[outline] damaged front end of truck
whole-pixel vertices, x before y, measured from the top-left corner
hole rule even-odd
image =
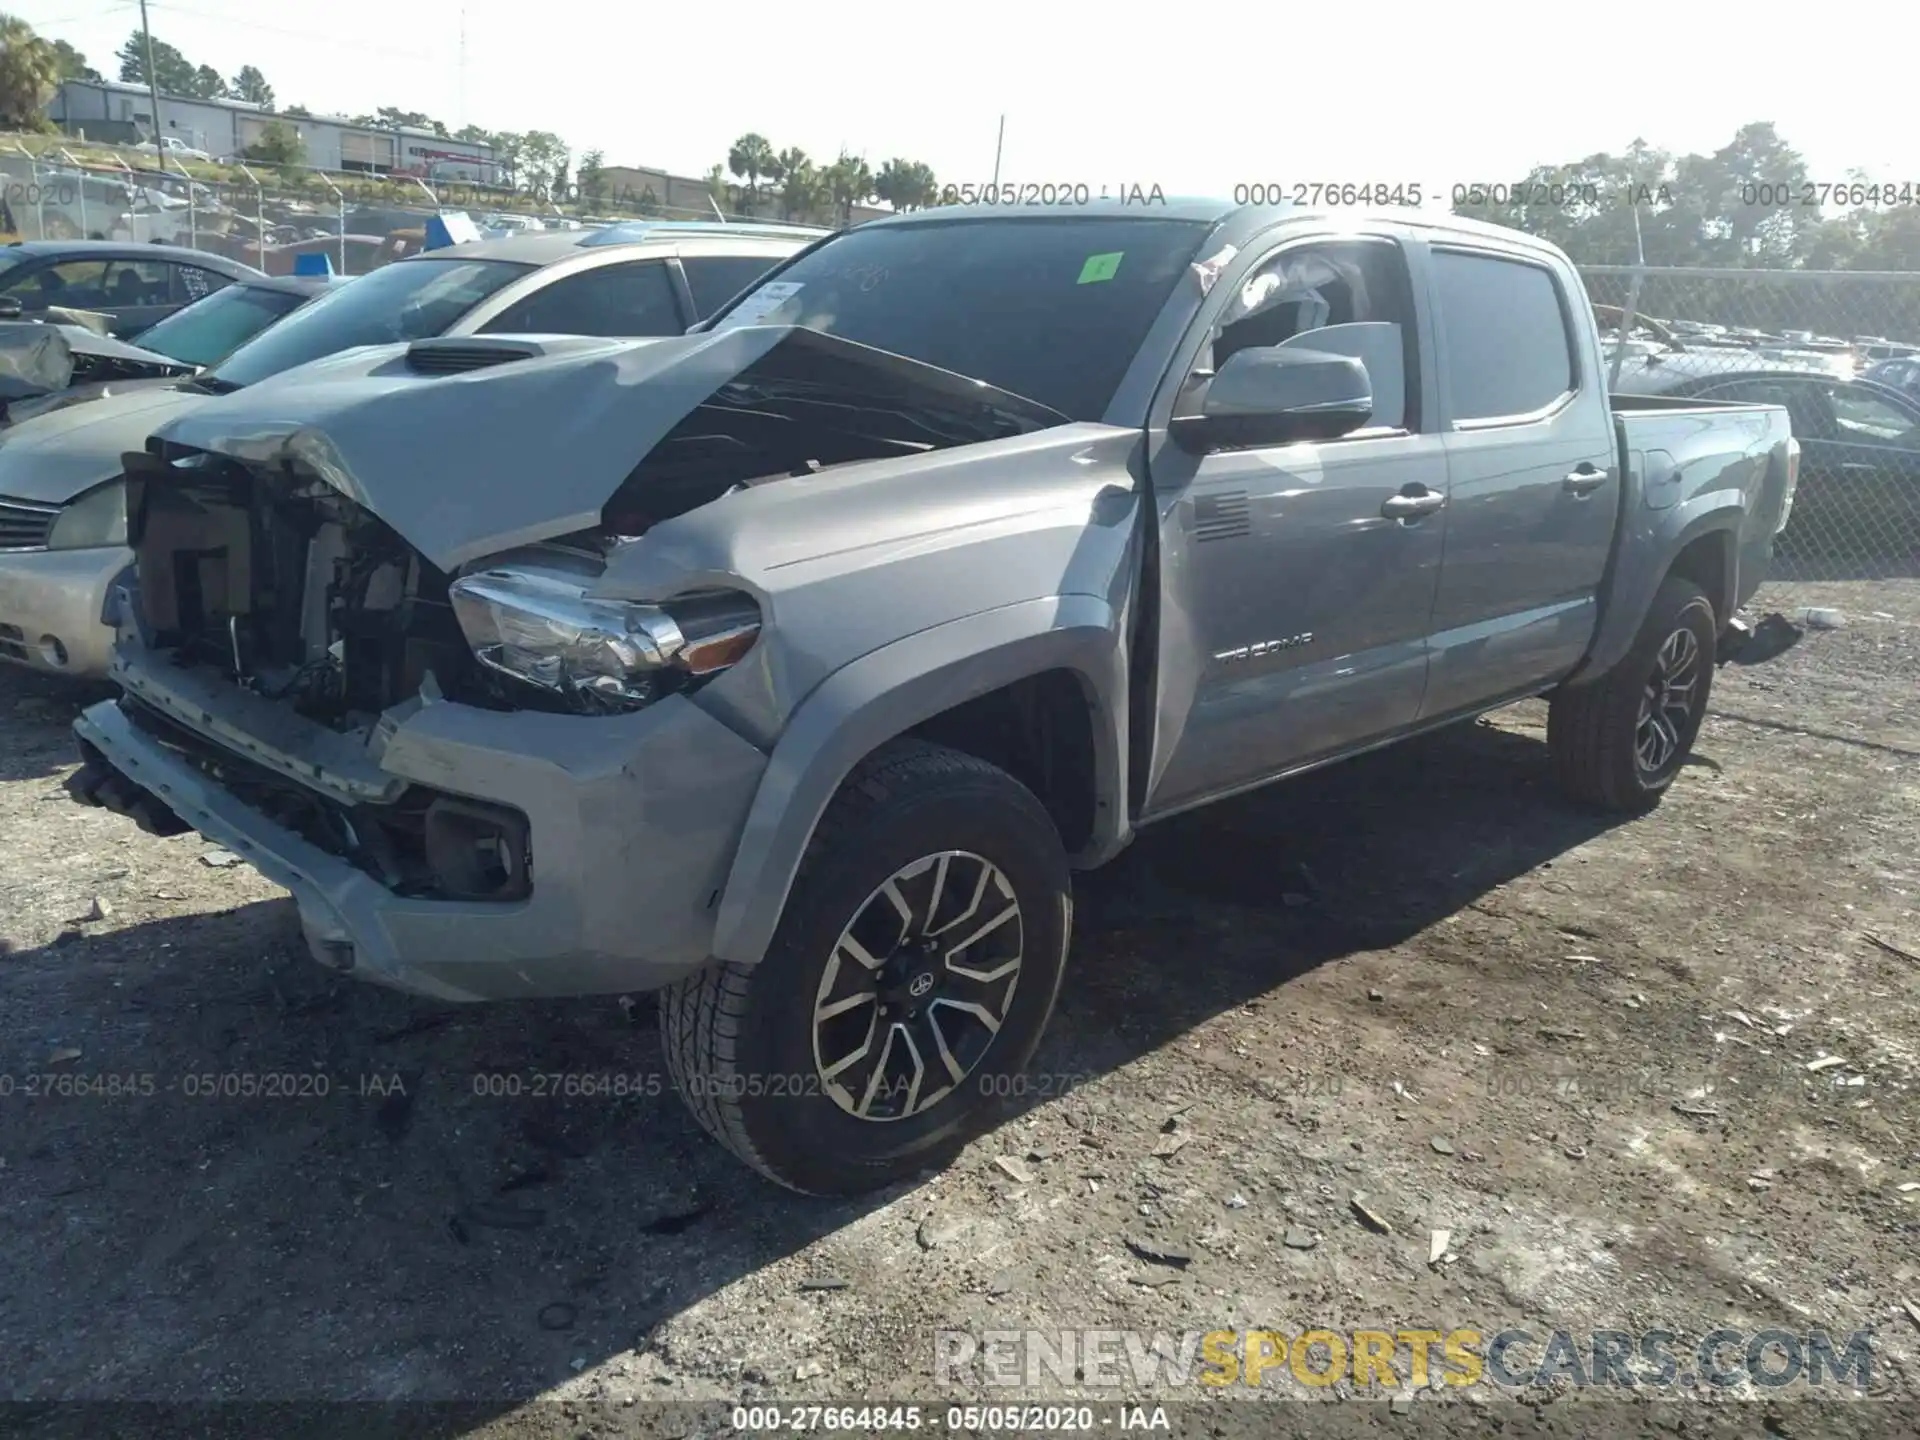
[[[77,799],[123,811],[159,834],[197,828],[294,891],[314,954],[333,965],[444,999],[609,991],[667,982],[703,963],[728,855],[767,760],[764,752],[690,700],[761,644],[768,594],[749,579],[673,556],[655,528],[747,490],[873,460],[904,459],[1066,424],[1056,412],[974,381],[808,330],[751,327],[657,342],[474,336],[344,354],[183,416],[126,459],[131,568],[108,600],[121,698],[91,708],[76,726],[84,764],[68,786]]]

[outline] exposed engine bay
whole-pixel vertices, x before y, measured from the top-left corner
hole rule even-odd
[[[447,580],[379,521],[323,482],[256,473],[235,461],[203,454],[169,465],[152,456],[129,456],[129,526],[152,646],[185,667],[211,667],[235,682],[336,730],[364,728],[395,702],[420,691],[428,677],[479,704],[488,701],[447,599]]]
[[[390,425],[369,426],[365,453],[342,447],[356,432],[302,427],[273,401],[267,439],[235,422],[206,449],[171,430],[125,458],[127,532],[138,575],[138,603],[118,621],[137,624],[140,659],[118,670],[127,718],[235,795],[314,844],[359,865],[398,893],[507,900],[530,894],[533,858],[523,814],[410,782],[380,765],[386,744],[422,707],[448,701],[482,710],[616,716],[698,688],[733,666],[757,644],[764,616],[745,588],[677,589],[654,600],[592,594],[623,547],[642,545],[651,528],[749,487],[1047,429],[1065,418],[1032,402],[891,356],[796,331],[796,337],[691,403],[629,450],[602,447],[595,515],[562,496],[584,474],[581,450],[548,449],[538,470],[494,453],[489,473],[462,492],[458,463],[411,475],[393,466],[406,444]],[[406,358],[420,372],[538,370],[526,343],[463,341]],[[497,418],[472,397],[457,412],[479,430]],[[407,395],[410,417],[419,399],[461,381],[426,379]],[[359,502],[373,484],[383,514]]]

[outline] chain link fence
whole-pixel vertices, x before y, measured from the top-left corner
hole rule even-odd
[[[1611,384],[1615,391],[1782,404],[1802,448],[1799,489],[1789,524],[1776,543],[1775,581],[1854,581],[1867,601],[1874,581],[1920,578],[1920,273],[1737,270],[1588,266],[1582,272],[1607,337]]]
[[[172,244],[218,253],[276,274],[291,273],[300,254],[325,252],[337,273],[358,275],[420,247],[426,222],[441,212],[463,211],[491,230],[577,228],[630,220],[748,220],[715,207],[701,209],[577,193],[557,198],[504,188],[391,176],[236,163],[198,167],[196,175],[161,166],[151,152],[0,138],[0,239],[101,239]]]

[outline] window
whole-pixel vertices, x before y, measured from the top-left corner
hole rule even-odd
[[[1213,370],[1238,350],[1254,347],[1313,349],[1360,358],[1367,367],[1375,410],[1367,428],[1418,429],[1413,392],[1418,366],[1410,279],[1397,246],[1387,241],[1354,241],[1291,247],[1258,266],[1238,287],[1215,326],[1210,357]]]
[[[70,261],[47,266],[20,278],[8,287],[8,293],[18,296],[26,308],[41,308],[52,305],[74,308],[97,308],[106,303],[103,283],[107,267],[103,261]]]
[[[386,344],[440,335],[490,295],[529,272],[532,267],[511,262],[423,257],[385,266],[326,293],[234,352],[212,375],[222,388],[237,388],[319,358],[364,345]]]
[[[118,308],[139,308],[174,304],[171,293],[172,278],[170,265],[159,262],[114,261],[108,263],[103,283],[107,306]]]
[[[753,256],[724,256],[682,257],[681,265],[691,291],[697,316],[703,318],[713,313],[729,300],[750,286],[773,266],[780,257],[770,255],[764,258]]]
[[[1830,387],[1829,393],[1835,416],[1838,438],[1857,443],[1895,445],[1911,448],[1914,444],[1915,419],[1891,402],[1857,386],[1840,383]]]
[[[1899,447],[1905,449],[1920,448],[1920,432],[1915,418],[1888,400],[1854,385],[1817,378],[1751,377],[1711,386],[1702,392],[1704,398],[1780,405],[1787,409],[1792,431],[1799,439]]]
[[[177,280],[174,298],[176,303],[191,304],[208,296],[231,283],[228,277],[196,266],[179,265],[173,267]]]
[[[1573,390],[1574,380],[1571,338],[1557,283],[1547,268],[1522,261],[1436,249],[1431,256],[1444,346],[1443,364],[1451,392],[1455,422],[1521,416],[1542,410]]]
[[[141,334],[140,344],[142,348],[197,366],[212,366],[302,304],[304,295],[246,285],[225,284],[225,277],[219,277],[223,284],[217,293],[175,312]]]
[[[482,333],[556,334],[606,336],[657,336],[682,334],[686,328],[664,260],[651,260],[602,266],[568,275],[516,302],[482,327]]]
[[[1045,405],[1075,420],[1101,420],[1145,337],[1189,269],[1211,226],[1206,222],[1145,218],[1023,218],[930,219],[850,229],[809,252],[730,305],[714,322],[717,329],[765,323],[803,326],[946,369]]]

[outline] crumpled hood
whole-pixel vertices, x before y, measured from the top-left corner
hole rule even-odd
[[[191,374],[195,367],[107,335],[100,335],[80,326],[21,321],[0,323],[0,401],[11,401],[51,394],[72,384],[76,357],[93,357],[141,367],[152,378]]]
[[[257,383],[155,429],[154,439],[265,466],[297,463],[379,517],[444,572],[522,545],[597,526],[606,505],[641,460],[687,416],[730,385],[750,405],[759,382],[806,386],[845,406],[942,407],[963,425],[970,409],[1028,430],[1064,422],[1064,416],[976,381],[816,331],[787,326],[759,326],[657,339],[508,336],[456,337],[347,351]],[[491,351],[517,357],[456,373],[439,373],[455,358]]]
[[[213,396],[166,384],[112,394],[91,403],[63,408],[0,430],[0,495],[58,504],[123,472],[122,454],[143,448],[147,437],[158,424],[188,410],[211,403]]]

